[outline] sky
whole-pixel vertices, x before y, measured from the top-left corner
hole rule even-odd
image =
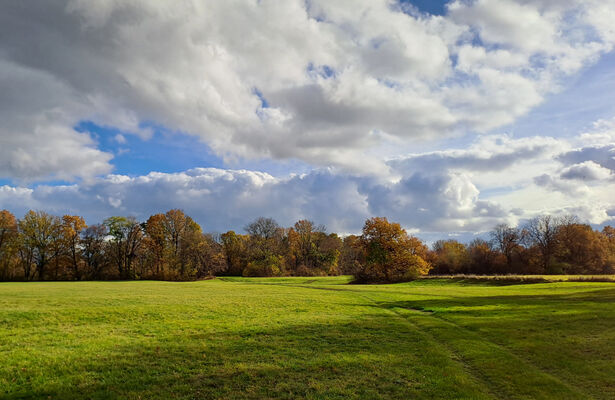
[[[502,223],[515,225],[540,214],[573,214],[596,227],[615,223],[615,6],[615,0],[333,0],[254,0],[153,2],[148,0],[117,0],[97,3],[86,0],[0,1],[0,209],[7,209],[20,217],[29,209],[84,216],[91,225],[116,214],[140,218],[180,207],[208,232],[242,231],[246,223],[260,216],[272,217],[285,227],[304,217],[342,234],[358,233],[367,217],[384,215],[424,239],[455,237],[468,240]]]

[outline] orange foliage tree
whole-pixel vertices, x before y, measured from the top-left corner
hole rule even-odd
[[[391,223],[385,218],[377,217],[366,220],[362,231],[361,242],[365,252],[365,261],[355,276],[357,282],[400,282],[414,279],[429,272],[431,265],[425,260],[428,250],[426,246],[418,239],[408,235],[399,223]]]

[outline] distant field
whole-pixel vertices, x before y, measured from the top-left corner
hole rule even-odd
[[[571,282],[502,285],[440,279],[432,279],[393,285],[346,285],[348,277],[333,278],[225,278],[192,283],[139,282],[0,283],[0,398],[188,398],[279,398],[344,399],[348,398],[527,399],[615,399],[615,283]]]

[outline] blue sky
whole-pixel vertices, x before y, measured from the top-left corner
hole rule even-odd
[[[29,208],[83,215],[93,224],[110,215],[133,215],[142,219],[153,213],[181,207],[208,230],[241,229],[249,220],[265,214],[287,225],[307,217],[343,233],[358,232],[365,218],[378,214],[400,222],[410,231],[427,239],[450,235],[466,238],[482,235],[498,223],[517,224],[534,215],[572,213],[597,227],[614,222],[615,152],[615,34],[611,26],[615,13],[614,0],[559,2],[499,0],[401,2],[397,8],[386,0],[345,2],[261,1],[237,10],[222,2],[194,1],[176,7],[144,1],[107,3],[59,2],[32,8],[7,6],[0,20],[0,206],[20,215]],[[26,49],[41,48],[35,56]]]
[[[417,8],[422,12],[427,13],[434,15],[445,15],[445,9],[446,1],[430,0],[404,0],[399,3],[406,4],[410,4]]]
[[[224,167],[223,161],[212,152],[210,148],[196,137],[180,133],[170,132],[162,127],[154,125],[147,126],[152,132],[151,137],[143,137],[125,132],[113,127],[100,126],[90,121],[82,121],[75,127],[75,131],[88,133],[94,137],[98,143],[98,148],[115,156],[112,161],[114,173],[133,176],[146,174],[152,171],[161,172],[177,172],[196,167]]]
[[[551,95],[546,98],[544,103],[534,109],[510,126],[505,128],[519,135],[532,135],[543,133],[559,136],[573,136],[581,130],[586,129],[595,121],[601,119],[608,119],[615,115],[615,103],[613,93],[615,93],[615,52],[610,52],[602,57],[596,64],[589,66],[565,83],[562,91]]]

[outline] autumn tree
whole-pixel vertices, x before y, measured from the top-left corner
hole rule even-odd
[[[558,240],[558,230],[562,225],[575,222],[573,217],[554,217],[550,215],[544,215],[530,219],[524,227],[522,232],[524,240],[528,246],[534,246],[540,255],[539,264],[542,273],[549,272],[549,267],[553,260],[557,248]]]
[[[341,239],[335,234],[326,234],[326,228],[322,225],[315,225],[312,221],[306,220],[300,220],[291,228],[287,231],[286,238],[287,251],[289,256],[287,258],[294,274],[304,276],[313,276],[332,275],[338,273],[338,261],[342,244]]]
[[[571,223],[560,226],[556,234],[557,248],[555,252],[557,258],[562,264],[561,266],[562,270],[557,272],[573,274],[597,274],[604,273],[607,266],[609,257],[607,239],[599,232],[594,231],[589,225],[576,223]]]
[[[247,245],[249,238],[249,236],[237,234],[233,231],[229,231],[221,235],[222,248],[226,263],[226,269],[225,273],[232,276],[241,276],[247,264]]]
[[[419,239],[409,236],[405,230],[397,223],[391,223],[385,218],[376,217],[367,220],[362,231],[361,242],[365,252],[365,262],[355,276],[357,282],[398,282],[411,280],[421,275],[427,274],[431,266],[425,259],[427,252],[427,248]]]
[[[195,241],[201,240],[202,229],[192,218],[188,216],[181,210],[174,209],[167,212],[163,221],[164,227],[169,245],[169,263],[172,269],[183,279],[187,278],[194,272],[193,265],[189,265],[189,254],[192,247],[198,245]]]
[[[244,228],[249,235],[247,264],[242,273],[245,276],[275,276],[282,275],[285,271],[284,258],[282,254],[282,248],[283,230],[276,221],[271,218],[267,218],[259,217]]]
[[[80,261],[80,245],[81,233],[87,226],[83,218],[79,216],[64,215],[62,218],[61,229],[61,233],[70,261],[73,279],[77,280],[81,280],[81,272],[79,267]]]
[[[339,266],[339,259],[343,243],[342,239],[335,233],[328,234],[324,232],[318,232],[316,236],[315,246],[316,268],[320,271],[322,275],[338,275],[342,272]]]
[[[467,247],[467,251],[469,260],[469,266],[467,272],[479,274],[494,274],[506,272],[507,263],[505,255],[498,251],[493,249],[491,243],[479,238],[472,241]]]
[[[512,268],[513,260],[513,256],[520,246],[521,234],[520,230],[516,227],[512,227],[505,224],[498,224],[490,234],[493,242],[497,249],[505,256],[507,265],[509,272]]]
[[[190,248],[190,256],[192,265],[195,267],[195,278],[202,278],[211,277],[223,272],[226,268],[226,261],[220,235],[208,234],[200,234],[199,238],[192,241],[192,245]]]
[[[166,218],[165,214],[156,214],[151,216],[150,216],[144,226],[145,233],[144,246],[147,250],[149,256],[148,259],[154,277],[160,279],[164,277],[166,266],[166,259],[165,255],[168,249]]]
[[[14,267],[14,258],[16,253],[16,249],[18,234],[18,228],[17,221],[14,215],[7,210],[0,210],[0,280],[6,280],[13,279],[15,274]]]
[[[354,275],[358,272],[365,261],[365,250],[361,242],[361,237],[356,235],[347,235],[343,240],[340,252],[340,273],[345,274]]]
[[[470,260],[467,247],[462,243],[461,243],[456,240],[451,239],[447,240],[438,240],[433,245],[433,261],[434,267],[432,272],[438,274],[452,274],[468,272]]]
[[[250,236],[255,237],[261,239],[273,239],[280,235],[279,234],[281,228],[275,220],[271,218],[260,217],[255,220],[247,225],[246,224],[245,230]]]
[[[87,278],[92,279],[98,279],[102,278],[102,273],[107,263],[107,255],[105,251],[106,245],[105,239],[108,233],[107,226],[103,224],[98,224],[96,225],[92,225],[83,230],[80,243],[81,251],[81,256],[85,265],[85,273]]]
[[[604,244],[607,250],[607,256],[606,267],[605,272],[610,274],[615,273],[615,228],[610,226],[605,226],[601,232],[604,239]]]
[[[24,248],[22,253],[26,258],[24,263],[34,262],[38,279],[43,280],[45,277],[46,268],[53,259],[57,256],[57,252],[54,248],[60,236],[61,228],[61,222],[59,218],[42,211],[29,211],[18,223],[22,242],[21,244]],[[29,267],[26,267],[25,273],[26,279],[30,278],[30,274]]]
[[[135,260],[142,245],[143,239],[143,231],[141,226],[134,217],[127,217],[116,216],[108,218],[104,221],[111,239],[109,243],[110,247],[110,253],[117,268],[120,279],[127,279],[134,278],[132,267]]]
[[[313,222],[308,220],[299,220],[294,225],[294,230],[297,234],[298,252],[298,261],[299,265],[302,265],[309,269],[314,267],[315,261],[315,237],[318,232],[324,231],[324,228],[317,228]]]

